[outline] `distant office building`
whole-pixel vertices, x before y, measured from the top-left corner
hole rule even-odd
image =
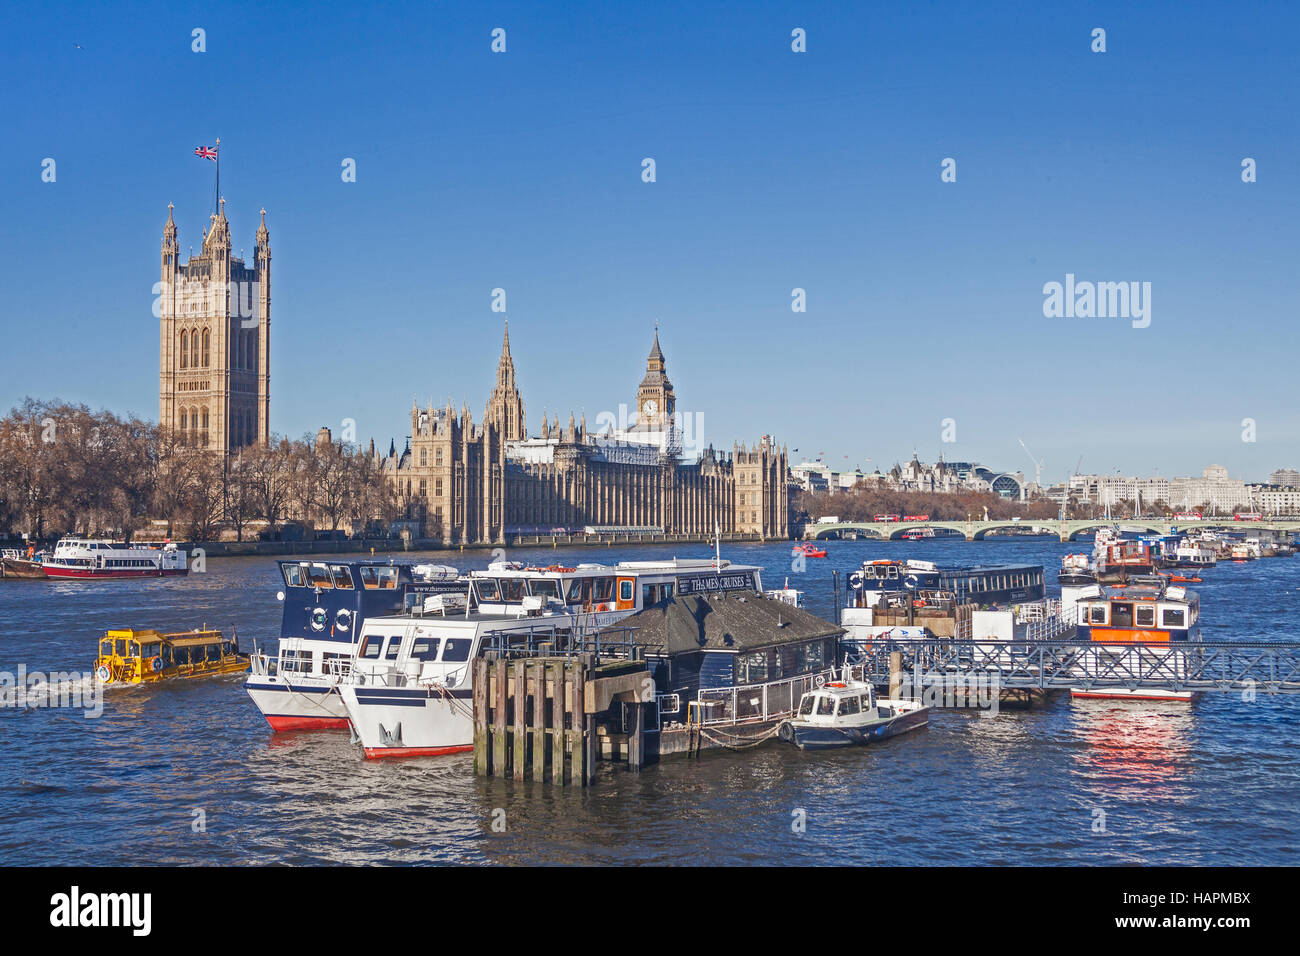
[[[1283,488],[1300,488],[1300,471],[1293,469],[1280,469],[1275,471],[1269,476],[1268,485],[1277,486]]]
[[[1251,508],[1251,495],[1243,481],[1229,478],[1227,469],[1219,465],[1211,465],[1203,469],[1201,477],[1174,478],[1169,483],[1169,504],[1176,508],[1190,509],[1206,505],[1214,512],[1226,513],[1238,508]]]

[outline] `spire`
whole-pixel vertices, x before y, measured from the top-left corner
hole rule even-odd
[[[163,247],[162,251],[165,253],[175,253],[177,249],[177,239],[178,231],[173,216],[173,204],[168,203],[168,218],[164,228],[163,243]]]
[[[264,207],[260,211],[261,220],[256,235],[256,240],[258,247],[268,246],[269,242],[269,231],[266,226],[265,219],[266,211]]]
[[[658,336],[658,323],[656,321],[653,345],[648,357],[648,367],[656,367],[661,371],[664,366],[664,357],[660,347]]]

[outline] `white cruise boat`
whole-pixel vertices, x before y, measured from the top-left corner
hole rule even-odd
[[[742,591],[762,593],[761,568],[724,561],[674,559],[670,561],[622,562],[614,565],[586,564],[537,568],[502,562],[469,573],[473,611],[464,615],[433,618],[413,613],[367,619],[350,663],[334,662],[338,694],[367,758],[437,755],[469,750],[473,745],[471,662],[487,648],[512,644],[550,642],[555,646],[600,631],[641,610],[681,595]]]
[[[49,578],[91,579],[174,576],[187,574],[186,554],[173,543],[156,544],[119,542],[111,540],[64,537],[57,542],[53,554],[44,561],[43,567]]]

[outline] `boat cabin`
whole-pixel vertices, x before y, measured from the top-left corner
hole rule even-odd
[[[831,681],[816,690],[805,693],[800,701],[797,713],[799,719],[810,723],[832,725],[860,715],[871,715],[876,706],[874,691],[870,685],[857,682]],[[881,708],[880,717],[891,717],[886,708]]]
[[[149,682],[172,677],[188,677],[240,671],[248,667],[248,657],[239,651],[237,636],[225,637],[219,630],[198,630],[166,634],[153,630],[120,629],[107,631],[101,641],[94,671],[97,678],[106,683],[134,683]]]
[[[1145,642],[1158,643],[1186,641],[1195,638],[1199,630],[1199,599],[1196,594],[1181,587],[1167,585],[1160,576],[1148,576],[1131,580],[1126,584],[1090,587],[1083,590],[1076,601],[1076,608],[1079,639],[1105,643],[1122,643]]]

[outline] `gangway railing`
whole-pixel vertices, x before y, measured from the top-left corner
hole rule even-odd
[[[1176,691],[1284,694],[1300,694],[1300,642],[1199,642],[1107,644],[1073,641],[1004,641],[933,638],[902,639],[880,638],[868,641],[846,642],[847,662],[860,667],[868,680],[881,685],[889,682],[892,662],[900,664],[905,685],[929,683],[946,678],[994,680],[1002,689],[1160,689]]]

